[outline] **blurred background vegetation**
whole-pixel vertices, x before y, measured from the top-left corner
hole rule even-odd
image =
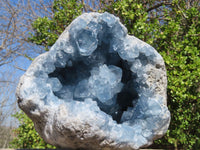
[[[5,25],[0,30],[2,35],[0,50],[0,66],[10,63],[20,57],[24,57],[31,60],[36,56],[41,53],[49,50],[59,36],[70,23],[79,15],[86,12],[109,12],[120,18],[121,22],[127,27],[129,34],[133,35],[153,46],[163,57],[166,64],[168,79],[168,88],[167,92],[168,98],[168,106],[171,113],[171,121],[169,129],[164,137],[155,141],[151,148],[179,149],[200,149],[200,59],[200,0],[108,0],[38,0],[34,1],[26,0],[19,0],[15,1],[1,0],[2,9],[7,13],[5,17],[1,15],[1,19],[7,19]],[[43,141],[35,130],[32,121],[22,112],[20,111],[13,116],[19,121],[19,125],[16,129],[8,128],[0,124],[0,126],[6,134],[13,130],[12,135],[7,136],[6,144],[0,139],[0,146],[16,148],[56,148],[48,144]],[[2,103],[1,99],[0,117],[3,117],[3,107],[6,102]],[[16,66],[17,69],[25,71],[25,69]]]

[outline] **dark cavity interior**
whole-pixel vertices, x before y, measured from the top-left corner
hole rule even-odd
[[[49,74],[49,77],[57,77],[62,84],[63,85],[77,85],[79,81],[83,80],[84,79],[88,79],[90,76],[90,70],[94,67],[98,66],[99,64],[114,65],[121,68],[122,70],[122,79],[121,81],[124,85],[122,89],[119,93],[115,95],[117,97],[116,106],[110,108],[107,106],[102,106],[102,105],[97,99],[97,102],[101,110],[108,114],[112,116],[113,119],[119,123],[120,123],[121,117],[124,111],[126,111],[128,107],[134,107],[133,102],[134,104],[136,100],[138,97],[138,93],[136,92],[135,87],[133,81],[134,77],[131,71],[130,72],[130,67],[126,61],[121,59],[118,53],[108,53],[109,45],[110,44],[101,43],[98,47],[92,54],[91,56],[83,57],[82,55],[78,61],[73,61],[73,66],[71,67],[65,66],[65,68],[56,68],[55,71]],[[54,94],[59,97],[59,95],[55,92]],[[73,99],[76,100],[78,99]]]

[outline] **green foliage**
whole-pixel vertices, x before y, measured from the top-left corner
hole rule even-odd
[[[54,149],[55,147],[46,143],[39,135],[35,130],[34,127],[34,125],[30,118],[28,118],[28,116],[22,112],[21,112],[14,114],[14,117],[18,119],[19,123],[20,124],[18,128],[14,130],[15,135],[16,135],[12,142],[10,144],[11,146],[9,147],[13,148],[30,149],[44,149],[49,148]]]
[[[138,38],[151,44],[153,43],[154,35],[159,29],[159,25],[157,21],[158,20],[151,20],[151,22],[149,23],[147,23],[148,17],[148,13],[143,5],[143,4],[138,1],[128,0],[124,0],[116,2],[115,2],[111,5],[107,6],[104,11],[107,11],[119,17],[121,21],[126,27],[128,29],[128,33],[137,37]]]
[[[168,5],[162,5],[154,12],[149,11],[151,7],[150,3],[148,9],[141,0],[136,0],[133,4],[133,0],[121,0],[123,1],[118,1],[107,7],[106,10],[117,15],[125,24],[130,34],[133,34],[137,37],[145,41],[155,47],[163,57],[166,63],[168,78],[168,104],[171,114],[171,122],[170,127],[166,135],[162,139],[155,142],[156,144],[161,146],[165,145],[170,146],[171,144],[175,147],[181,147],[187,149],[200,148],[200,129],[199,131],[200,121],[200,71],[200,12],[198,4],[193,3],[193,5],[187,8],[186,1],[172,1],[172,3]],[[152,1],[153,6],[155,6],[154,2]],[[159,10],[159,14],[155,12]]]
[[[118,16],[127,28],[129,33],[145,41],[155,47],[164,58],[166,64],[168,79],[168,104],[171,114],[171,123],[167,134],[162,139],[155,141],[155,148],[166,146],[167,147],[172,146],[176,148],[193,149],[200,149],[200,100],[200,6],[198,1],[194,1],[191,3],[185,0],[184,1],[174,0],[167,2],[159,0],[143,1],[145,0],[121,0],[110,2],[108,6],[103,2],[101,2],[104,7],[100,12],[106,11]],[[50,19],[46,17],[35,20],[32,25],[35,31],[30,38],[31,41],[39,45],[43,45],[46,49],[54,43],[58,37],[70,23],[76,17],[81,14],[83,6],[77,0],[55,0],[53,5],[54,17]],[[24,124],[24,126],[29,126],[29,124]],[[22,132],[20,136],[24,136]]]
[[[50,45],[51,46],[52,46],[58,38],[58,37],[71,22],[73,20],[78,16],[81,14],[83,6],[82,5],[78,0],[54,0],[52,8],[54,13],[54,16],[51,18],[44,17],[42,18],[40,17],[35,20],[32,24],[33,30],[34,28],[34,33],[30,33],[30,37],[29,40],[34,43],[38,45],[43,45],[47,51]]]

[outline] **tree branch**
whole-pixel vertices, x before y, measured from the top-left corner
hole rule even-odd
[[[155,5],[147,9],[147,12],[152,11],[150,10],[156,9],[163,5],[171,5],[173,3],[166,2],[162,2],[160,3]]]
[[[26,69],[21,68],[15,65],[14,67],[22,71],[26,72]]]

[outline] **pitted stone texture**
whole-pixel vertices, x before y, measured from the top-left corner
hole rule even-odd
[[[118,18],[108,13],[85,13],[73,21],[65,30],[56,42],[51,48],[49,52],[42,54],[36,58],[26,72],[21,78],[16,92],[19,106],[34,122],[36,130],[42,137],[47,142],[58,147],[75,149],[80,148],[90,150],[98,150],[118,149],[129,150],[136,149],[150,145],[156,139],[164,135],[168,128],[170,120],[170,113],[166,105],[166,96],[167,80],[165,67],[163,59],[153,47],[133,36],[127,35],[127,29],[120,23]]]

